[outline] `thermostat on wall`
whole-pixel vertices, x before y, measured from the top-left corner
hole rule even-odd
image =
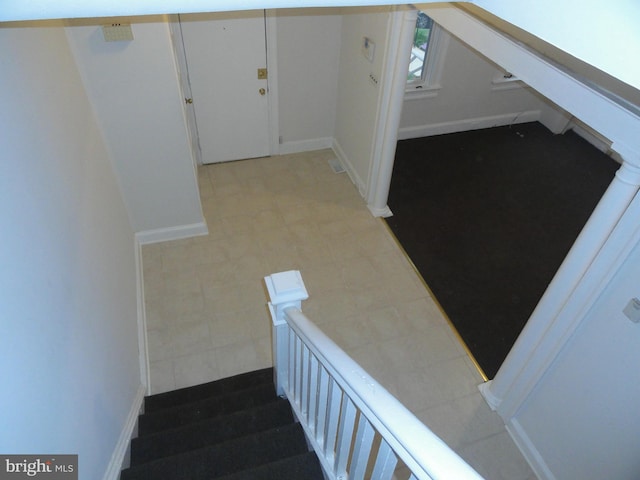
[[[373,62],[374,58],[375,48],[375,44],[371,39],[367,37],[363,37],[362,46],[361,51],[362,49],[362,54],[371,62]]]

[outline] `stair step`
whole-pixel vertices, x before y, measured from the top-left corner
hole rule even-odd
[[[145,413],[152,413],[159,410],[176,406],[182,404],[195,402],[202,399],[225,394],[250,387],[273,382],[273,368],[266,368],[259,370],[241,374],[211,382],[158,394],[152,395],[145,398]]]
[[[274,398],[273,402],[265,405],[245,410],[221,417],[217,417],[169,430],[165,430],[157,433],[135,438],[131,441],[131,465],[134,466],[160,458],[219,443],[277,427],[293,422],[293,415],[288,401],[282,399]]]
[[[306,440],[301,425],[294,423],[263,432],[214,445],[156,460],[124,470],[121,475],[121,480],[208,480],[255,467],[307,452]]]
[[[145,413],[139,417],[138,435],[141,437],[164,430],[171,429],[207,419],[221,416],[266,404],[276,399],[274,385],[270,383],[255,387],[207,398],[194,402],[175,406],[150,413]]]
[[[220,477],[219,480],[274,480],[293,479],[316,480],[324,480],[324,478],[318,458],[314,452],[305,453],[267,464],[251,469]]]

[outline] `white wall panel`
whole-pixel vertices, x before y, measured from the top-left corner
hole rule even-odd
[[[102,479],[140,387],[137,330],[136,276],[133,233],[105,145],[79,75],[62,26],[48,25],[0,28],[0,139],[4,155],[0,165],[0,321],[2,329],[0,340],[3,392],[0,398],[0,451],[6,454],[79,454],[81,478]]]
[[[534,447],[556,479],[599,478],[634,479],[640,471],[640,459],[638,452],[640,385],[638,370],[640,346],[640,324],[631,322],[622,312],[631,298],[640,298],[640,245],[633,252],[583,320],[579,328],[513,420],[518,426],[518,433]]]
[[[363,195],[365,195],[373,156],[374,139],[379,112],[378,108],[383,79],[384,63],[390,15],[389,7],[370,7],[365,9],[345,9],[342,24],[342,44],[340,60],[335,137],[337,148],[346,163],[349,173]],[[361,53],[364,36],[375,42],[375,53],[372,63]]]
[[[133,227],[136,232],[166,229],[203,222],[196,177],[182,107],[183,98],[180,90],[168,27],[163,17],[118,19],[119,22],[131,22],[134,37],[132,41],[104,42],[101,25],[106,21],[92,20],[74,21],[66,30],[89,97],[97,116],[121,183],[126,204],[129,210]]]
[[[279,108],[279,133],[284,144],[320,139],[333,136],[334,131],[338,82],[338,71],[341,41],[341,9],[294,9],[276,11],[278,66]]]

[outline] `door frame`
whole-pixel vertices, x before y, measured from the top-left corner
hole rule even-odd
[[[268,114],[269,155],[276,155],[280,154],[279,131],[279,126],[277,58],[277,40],[276,11],[272,9],[264,9],[265,26],[266,58],[268,73],[268,93],[267,104]],[[182,82],[180,95],[190,90],[187,64],[185,54],[185,50],[180,23],[178,19],[178,14],[167,15],[174,57],[178,78],[187,80]],[[183,107],[185,115],[185,127],[190,135],[197,139],[197,144],[200,145],[197,124],[197,116],[193,108],[189,109],[185,103]],[[202,165],[202,156],[197,152],[192,152],[195,164]],[[188,122],[187,117],[192,114],[195,122]]]
[[[268,127],[270,142],[270,155],[276,155],[280,154],[279,116],[278,73],[277,50],[277,17],[275,9],[265,9],[266,58],[268,73]]]
[[[202,159],[196,115],[193,106],[187,104],[186,100],[192,97],[184,46],[182,39],[182,33],[178,19],[178,14],[166,15],[174,59],[180,94],[183,100],[182,104],[186,131],[189,137],[189,145],[194,165],[202,165]]]

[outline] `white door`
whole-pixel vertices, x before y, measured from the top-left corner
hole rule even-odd
[[[265,10],[258,11],[191,14],[179,16],[196,119],[203,163],[213,163],[248,158],[269,156],[269,140],[268,79],[259,77],[259,69],[266,69]]]

